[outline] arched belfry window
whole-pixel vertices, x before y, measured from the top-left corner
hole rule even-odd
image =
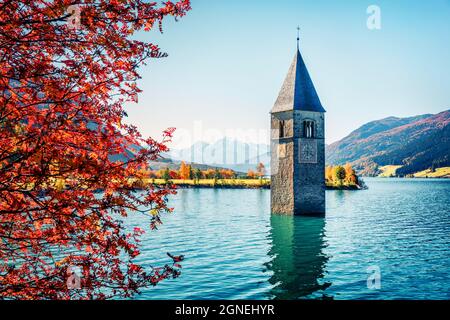
[[[303,122],[303,137],[308,138],[314,138],[315,136],[315,125],[314,121],[308,120],[304,121]]]
[[[279,123],[279,138],[281,138],[285,137],[286,131],[286,127],[285,122],[284,120],[280,120]]]

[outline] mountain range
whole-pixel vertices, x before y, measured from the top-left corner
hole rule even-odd
[[[450,109],[437,114],[427,114],[404,118],[390,117],[370,122],[355,130],[341,140],[326,146],[326,163],[335,165],[349,163],[361,174],[367,176],[374,176],[380,174],[382,166],[396,166],[395,175],[404,176],[431,168],[446,167],[450,166]]]
[[[213,143],[199,142],[194,143],[191,147],[183,149],[177,149],[171,150],[168,154],[171,159],[175,161],[186,161],[192,163],[207,165],[215,167],[228,168],[238,172],[246,172],[250,169],[255,170],[256,166],[261,162],[268,168],[270,164],[270,149],[269,145],[265,144],[246,143],[232,138],[225,137]]]
[[[349,163],[354,167],[358,174],[365,176],[376,176],[383,173],[383,167],[389,166],[395,167],[394,175],[403,176],[408,175],[431,168],[450,167],[450,109],[437,114],[426,114],[403,118],[389,117],[367,123],[353,131],[349,135],[338,141],[326,146],[326,164],[336,165]],[[247,143],[226,137],[213,143],[199,142],[195,143],[189,148],[174,150],[165,155],[166,160],[161,163],[154,163],[153,166],[162,167],[169,165],[175,167],[182,161],[194,163],[199,166],[229,168],[239,172],[246,172],[250,169],[254,169],[259,162],[263,163],[268,171],[270,167],[270,147],[266,144]]]

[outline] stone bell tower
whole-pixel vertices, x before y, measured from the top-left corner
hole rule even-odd
[[[297,51],[292,62],[277,99],[271,111],[271,213],[304,215],[325,214],[325,152],[324,129],[325,113],[299,50],[297,37]]]

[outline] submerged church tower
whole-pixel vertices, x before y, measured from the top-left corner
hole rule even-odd
[[[271,111],[271,213],[304,215],[313,214],[325,214],[325,147],[324,134],[325,110],[322,106],[299,50],[298,45],[299,38],[297,36],[297,51],[292,62],[277,99]]]

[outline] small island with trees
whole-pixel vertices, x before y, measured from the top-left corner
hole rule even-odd
[[[250,169],[247,173],[237,172],[231,169],[223,168],[215,168],[201,169],[183,161],[177,169],[171,169],[168,167],[157,170],[149,170],[144,173],[145,178],[135,184],[142,185],[152,184],[159,185],[171,184],[183,188],[229,188],[240,189],[255,188],[270,189],[270,178],[263,163],[259,163],[254,170]],[[358,176],[349,163],[344,166],[326,166],[325,171],[325,180],[326,188],[330,190],[356,190],[367,189],[363,180]]]

